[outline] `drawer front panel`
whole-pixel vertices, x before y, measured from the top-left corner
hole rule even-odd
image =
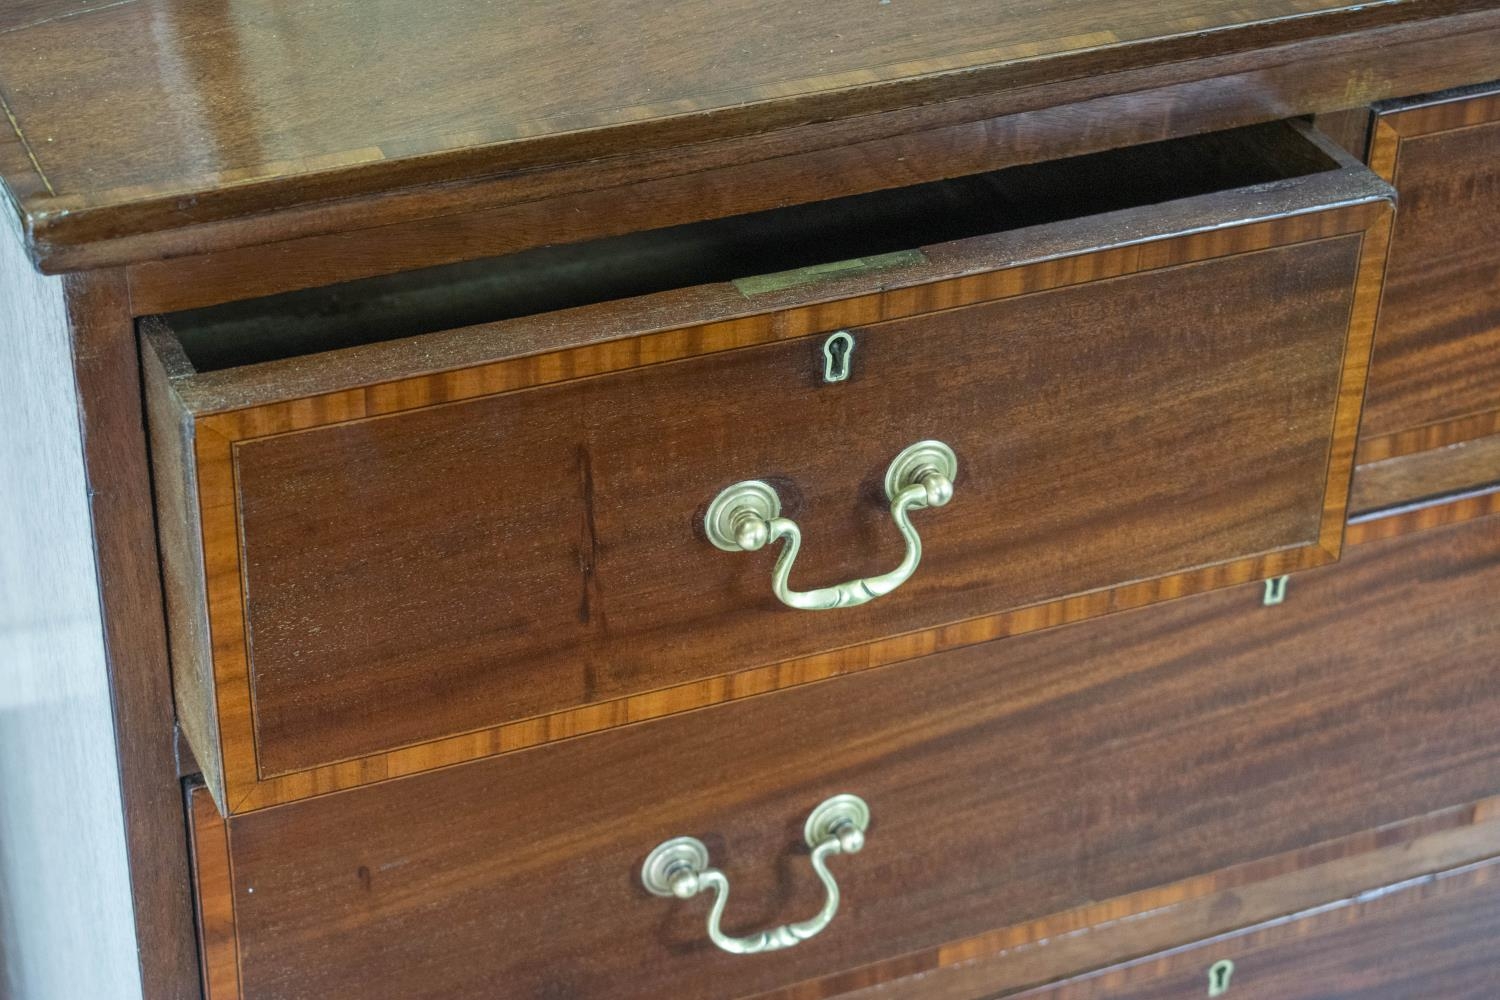
[[[1494,652],[1500,642],[1500,517],[1356,546],[1339,565],[1296,576],[1284,605],[1261,608],[1259,587],[1236,588],[1100,620],[954,651],[813,686],[233,818],[226,822],[239,967],[247,998],[347,995],[451,998],[492,995],[498,982],[514,997],[721,997],[753,994],[1470,801],[1500,789],[1500,694]],[[812,805],[839,791],[861,794],[874,816],[864,851],[830,862],[844,894],[842,908],[824,933],[776,956],[732,956],[705,940],[706,898],[675,902],[647,895],[636,874],[648,850],[672,835],[698,836],[733,885],[724,926],[737,935],[816,912],[823,898],[801,843],[801,823]]]
[[[827,280],[704,286],[503,323],[474,338],[434,335],[430,355],[375,348],[207,373],[175,374],[170,338],[152,334],[155,445],[166,520],[191,526],[182,543],[166,545],[180,716],[222,808],[235,812],[728,700],[1208,588],[1320,565],[1338,556],[1359,405],[1390,216],[1384,185],[1356,166],[1304,178],[925,247],[896,267]],[[914,576],[869,604],[814,613],[788,608],[772,594],[777,550],[720,552],[705,536],[704,515],[720,490],[745,479],[769,483],[803,534],[789,586],[801,591],[886,574],[915,549],[894,524],[883,477],[896,454],[919,440],[941,440],[957,454],[953,501],[911,514],[922,552]],[[547,329],[599,322],[630,335],[553,353],[528,353]],[[854,343],[848,378],[824,379],[824,342],[842,328]],[[446,368],[441,362],[489,336],[499,358]],[[417,376],[384,359],[439,368]],[[1301,138],[1293,157],[1324,156]]]
[[[1361,460],[1369,461],[1500,432],[1500,88],[1438,100],[1420,100],[1376,114],[1370,164],[1397,187],[1400,198],[1362,428]]]
[[[276,774],[731,672],[1111,585],[1320,541],[1329,451],[1361,239],[1351,236],[1193,264],[854,329],[856,376],[822,387],[812,373],[823,339],[807,338],[535,390],[247,442],[236,453],[259,758],[263,773]],[[885,467],[904,446],[930,438],[953,447],[961,468],[951,504],[912,515],[924,547],[919,572],[896,591],[864,606],[814,614],[789,610],[771,596],[773,552],[725,554],[707,543],[699,526],[709,500],[736,480],[771,480],[804,533],[791,584],[799,589],[877,574],[899,564],[905,550],[881,492]]]
[[[1017,995],[1032,1000],[1193,1000],[1209,997],[1265,997],[1280,1000],[1409,1000],[1420,997],[1440,997],[1444,1000],[1491,1000],[1500,986],[1500,863],[1491,860],[1403,884],[1299,918],[1283,920],[1063,984]]]

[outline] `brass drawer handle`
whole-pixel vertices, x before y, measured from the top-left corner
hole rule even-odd
[[[903,450],[892,462],[885,476],[885,490],[892,516],[907,545],[905,556],[897,567],[886,573],[805,592],[792,590],[787,582],[801,544],[801,530],[794,521],[780,516],[781,504],[775,489],[758,479],[738,483],[723,490],[710,506],[705,517],[705,529],[710,542],[724,551],[755,551],[776,540],[787,540],[772,571],[773,593],[784,605],[806,611],[858,606],[895,589],[911,577],[922,557],[922,543],[908,516],[912,510],[945,506],[952,496],[958,461],[951,448],[939,441],[921,441]]]
[[[855,795],[841,794],[824,801],[811,812],[804,826],[804,840],[811,849],[811,864],[826,889],[826,900],[820,911],[808,920],[783,925],[745,937],[734,937],[723,934],[720,925],[729,894],[728,878],[710,866],[707,847],[695,837],[680,837],[664,841],[649,854],[641,870],[643,886],[654,895],[687,899],[709,889],[716,893],[707,921],[708,936],[722,950],[736,954],[751,954],[789,948],[814,936],[827,927],[839,909],[840,895],[838,887],[827,867],[827,857],[836,854],[853,854],[862,849],[871,814],[866,803]]]

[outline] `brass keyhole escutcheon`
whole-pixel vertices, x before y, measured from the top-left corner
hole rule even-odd
[[[851,356],[855,345],[853,336],[846,330],[840,330],[828,337],[823,346],[824,366],[824,383],[836,383],[846,380],[850,374]]]
[[[1224,959],[1213,964],[1208,971],[1208,998],[1224,997],[1228,992],[1235,966],[1232,960]]]

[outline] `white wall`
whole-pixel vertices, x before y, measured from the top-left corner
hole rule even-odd
[[[41,279],[23,258],[16,233],[0,225],[0,995],[11,1000],[136,1000],[141,997],[114,737],[76,407],[60,279]]]

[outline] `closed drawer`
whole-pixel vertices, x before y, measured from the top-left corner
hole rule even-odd
[[[1339,564],[1294,577],[1285,604],[1262,608],[1260,586],[1239,587],[1034,634],[959,649],[806,687],[221,820],[211,803],[200,809],[199,851],[212,868],[200,885],[212,966],[238,970],[245,999],[343,996],[420,998],[509,997],[737,997],[785,987],[1079,906],[1330,840],[1494,793],[1500,786],[1500,686],[1493,683],[1500,638],[1500,516],[1355,546]],[[816,802],[845,791],[863,796],[874,816],[862,852],[830,860],[843,905],[823,933],[776,955],[728,955],[705,939],[706,897],[680,901],[649,896],[637,875],[648,852],[669,836],[696,836],[733,886],[723,924],[739,935],[816,913],[824,899],[802,842],[802,822]]]
[[[639,290],[839,251],[863,253],[857,262],[687,288],[314,355],[204,370],[194,356],[225,364],[310,324],[303,313],[346,312],[387,334],[401,333],[399,296],[249,306],[249,318],[171,316],[147,330],[155,452],[166,545],[180,715],[211,786],[231,813],[638,720],[1183,593],[1317,565],[1336,557],[1390,206],[1384,184],[1298,127],[1274,125],[746,219],[581,249],[572,263],[501,262],[469,279],[501,312],[567,304],[571,286]],[[705,535],[705,516],[720,490],[746,479],[768,483],[805,539],[787,584],[800,590],[882,576],[922,555],[912,577],[871,604],[809,614],[773,597],[773,552],[719,552]],[[952,503],[911,513],[916,539],[898,532],[883,480],[895,455],[926,439],[949,445],[958,462]],[[982,231],[982,235],[888,253],[893,242]],[[369,335],[356,324],[333,320],[332,340]],[[833,350],[848,351],[848,371],[828,367]]]
[[[1398,188],[1400,203],[1392,240],[1386,291],[1378,326],[1361,442],[1360,461],[1371,461],[1500,432],[1500,84],[1390,104],[1376,112],[1370,164]]]
[[[1428,997],[1450,1000],[1491,1000],[1500,988],[1500,860],[1491,860],[1379,890],[1362,899],[1346,900],[1304,916],[1282,920],[1052,987],[1016,995],[1032,1000],[1200,1000],[1204,998],[1263,997],[1281,1000],[1400,1000]]]

